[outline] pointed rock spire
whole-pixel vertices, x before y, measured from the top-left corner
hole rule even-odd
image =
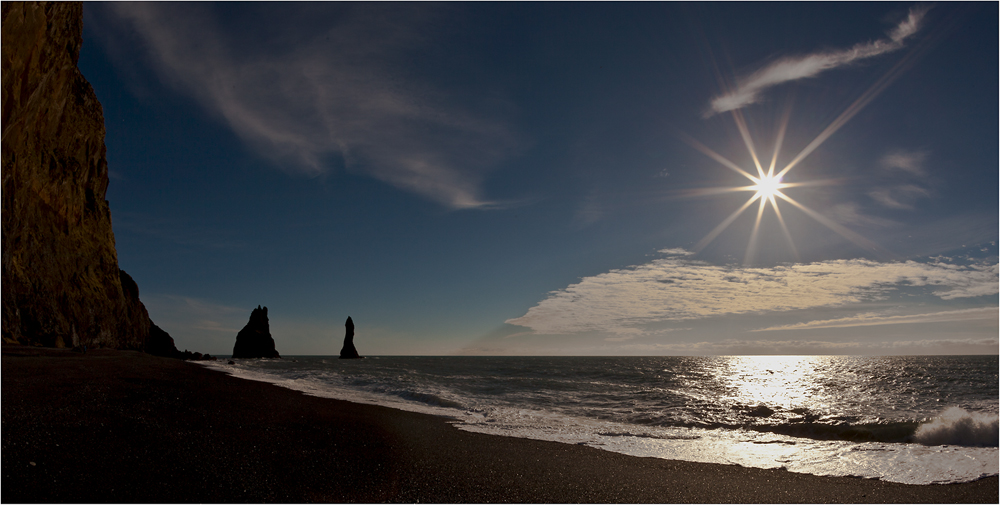
[[[340,353],[340,359],[354,359],[361,358],[356,349],[353,342],[354,334],[354,324],[350,316],[345,322],[346,332],[344,344]]]

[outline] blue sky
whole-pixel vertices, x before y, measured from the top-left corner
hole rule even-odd
[[[152,319],[174,337],[179,348],[227,355],[253,307],[267,305],[277,349],[284,355],[339,353],[347,315],[357,323],[356,345],[362,354],[890,354],[997,353],[998,326],[997,4],[815,3],[746,4],[612,3],[414,4],[356,3],[86,3],[81,68],[105,108],[112,213],[120,265],[135,278]],[[751,201],[770,179],[777,194]]]

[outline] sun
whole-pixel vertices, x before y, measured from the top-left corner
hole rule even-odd
[[[748,179],[753,184],[727,188],[713,188],[697,192],[705,195],[744,191],[754,193],[747,201],[694,246],[695,251],[700,251],[717,237],[745,211],[759,200],[757,213],[744,260],[745,265],[753,262],[757,246],[757,238],[765,210],[769,203],[787,242],[789,248],[796,260],[800,258],[777,201],[786,202],[860,247],[883,254],[888,253],[883,248],[795,200],[783,190],[809,185],[823,185],[830,182],[819,180],[808,182],[784,182],[783,177],[795,167],[853,115],[858,107],[851,106],[783,168],[776,171],[777,161],[790,117],[790,108],[786,111],[778,129],[773,154],[766,169],[758,157],[752,137],[741,112],[737,110],[731,111],[733,118],[752,159],[756,175],[741,167],[692,138],[681,133],[682,140],[721,164]]]
[[[755,197],[760,198],[765,198],[772,201],[775,195],[781,193],[778,191],[782,188],[789,186],[781,183],[781,178],[769,174],[761,178],[754,178],[756,181],[754,188],[756,192]]]

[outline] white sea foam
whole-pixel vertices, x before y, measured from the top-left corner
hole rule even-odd
[[[1000,473],[997,448],[981,448],[894,443],[863,443],[807,439],[747,430],[641,427],[521,410],[498,409],[456,425],[461,430],[497,435],[578,444],[638,457],[648,457],[705,463],[730,464],[762,469],[783,468],[792,472],[826,476],[860,477],[917,485],[967,482]]]
[[[688,403],[661,404],[653,414],[643,414],[641,423],[633,416],[594,415],[595,410],[607,405],[630,412],[649,407],[666,398],[688,398],[662,388],[645,400],[624,385],[629,376],[604,377],[611,374],[601,363],[591,375],[600,375],[605,382],[593,389],[573,389],[574,376],[568,370],[588,366],[580,362],[542,363],[558,373],[540,374],[536,366],[524,367],[519,361],[397,358],[371,359],[363,363],[311,358],[283,360],[237,360],[233,366],[218,362],[205,365],[242,378],[267,382],[315,396],[371,404],[451,418],[458,430],[583,445],[628,455],[709,463],[734,464],[756,468],[782,468],[794,472],[828,476],[852,476],[912,484],[965,482],[1000,473],[997,444],[997,416],[951,408],[921,426],[914,437],[919,443],[861,442],[819,439],[730,426],[708,429],[705,415],[692,410],[684,415],[693,419],[681,426],[655,423]],[[711,405],[712,397],[703,391],[696,404]],[[993,397],[984,397],[986,411],[995,409]],[[758,416],[753,421],[775,422]],[[625,396],[604,398],[617,393]],[[752,376],[770,378],[772,374]]]
[[[402,396],[393,396],[362,390],[338,386],[327,377],[317,373],[301,374],[291,377],[284,373],[256,369],[246,365],[253,361],[245,361],[236,365],[228,365],[218,362],[199,362],[207,367],[215,369],[239,378],[269,383],[316,397],[335,399],[363,404],[383,406],[413,412],[446,417],[455,417],[459,412],[444,400],[433,401],[429,403]]]
[[[986,413],[971,413],[959,407],[952,407],[947,409],[930,422],[920,425],[917,429],[914,436],[915,441],[925,445],[954,445],[976,447],[997,447],[1000,440],[1000,429],[998,429],[998,415]]]

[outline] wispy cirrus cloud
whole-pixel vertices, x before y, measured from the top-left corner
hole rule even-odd
[[[911,210],[915,209],[917,201],[931,196],[931,192],[927,185],[928,174],[924,167],[929,152],[921,150],[897,150],[886,154],[880,160],[880,166],[884,172],[892,175],[892,184],[885,184],[868,192],[868,196],[874,201],[883,207],[896,210]],[[901,176],[905,178],[910,180],[901,180]]]
[[[847,225],[857,225],[876,228],[887,228],[892,226],[896,226],[900,223],[892,220],[868,215],[862,212],[860,206],[854,202],[845,202],[833,205],[828,213],[836,222]]]
[[[914,210],[916,199],[925,198],[931,195],[928,189],[912,184],[904,184],[893,187],[877,189],[869,192],[868,196],[881,205],[887,208],[905,210]]]
[[[655,337],[659,337],[673,332],[684,331],[689,331],[693,328],[672,328],[658,329],[654,331],[647,331],[637,328],[614,328],[614,336],[609,336],[602,339],[608,342],[623,342],[633,340],[638,338]]]
[[[914,151],[898,150],[885,154],[880,161],[882,167],[889,170],[901,170],[921,177],[926,175],[924,167],[924,163],[928,155],[927,151]]]
[[[998,307],[983,307],[977,308],[916,314],[898,315],[888,315],[873,313],[866,313],[848,317],[832,319],[811,321],[795,324],[775,326],[751,330],[753,332],[792,330],[838,328],[900,324],[916,324],[957,321],[965,321],[977,319],[989,319],[996,320],[1000,314]]]
[[[848,341],[844,342],[799,339],[781,340],[765,340],[729,339],[718,341],[680,342],[660,342],[622,345],[615,348],[614,353],[646,355],[653,354],[682,355],[847,355],[870,354],[904,355],[939,354],[988,353],[995,350],[1000,342],[997,338],[976,339],[972,338],[960,339],[931,339],[879,342]]]
[[[928,9],[927,7],[915,7],[910,9],[908,16],[888,33],[886,38],[864,43],[859,43],[847,50],[819,52],[802,56],[782,58],[761,69],[739,79],[734,90],[711,100],[710,109],[706,114],[710,115],[742,108],[759,101],[762,93],[769,88],[784,83],[817,76],[818,74],[859,61],[895,51],[903,47],[906,40],[920,29],[922,20]]]
[[[673,339],[657,339],[642,341],[601,341],[577,342],[571,345],[564,342],[551,344],[548,339],[512,343],[505,341],[482,343],[463,349],[459,354],[472,355],[526,355],[567,354],[568,349],[573,355],[635,355],[639,356],[662,355],[714,355],[718,356],[747,355],[922,355],[963,354],[995,354],[999,341],[996,337],[981,338],[936,338],[878,341],[861,341],[857,340],[839,341],[797,338],[785,339],[744,339],[730,338],[715,340],[677,341]]]
[[[280,163],[283,168],[314,175],[338,167],[368,175],[451,208],[481,208],[496,205],[482,197],[479,185],[486,172],[518,142],[502,122],[479,116],[452,104],[446,93],[412,75],[407,52],[426,43],[429,31],[420,24],[429,9],[355,4],[313,15],[309,4],[282,4],[278,10],[262,4],[253,14],[296,18],[291,22],[255,23],[241,33],[239,21],[217,22],[216,5],[122,2],[95,8],[98,31],[116,51],[137,50],[131,46],[144,47],[155,73],[165,82],[190,95],[217,115],[255,151]]]
[[[505,321],[510,324],[528,327],[540,334],[564,334],[598,332],[627,335],[626,329],[642,328],[652,324],[738,314],[758,314],[844,305],[884,299],[904,288],[920,288],[932,296],[945,300],[998,294],[998,264],[979,263],[968,265],[939,262],[878,262],[864,259],[838,260],[762,268],[713,265],[687,258],[686,251],[662,250],[669,256],[640,265],[616,270],[583,279],[577,283],[551,293],[522,316]]]

